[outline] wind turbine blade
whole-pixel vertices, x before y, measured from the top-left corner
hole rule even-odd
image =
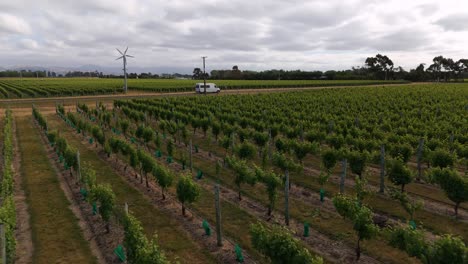
[[[122,55],[124,55],[120,50],[116,48],[117,51]]]
[[[120,58],[119,56],[116,60],[122,59],[123,57],[122,55]]]
[[[126,55],[124,56],[134,58],[134,56],[130,55]]]
[[[128,50],[128,45],[124,53],[125,55]]]

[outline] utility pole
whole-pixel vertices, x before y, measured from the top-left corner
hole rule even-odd
[[[208,57],[206,56],[202,56],[203,62],[203,70],[204,86],[204,93],[206,96],[206,81],[205,66],[205,59]]]

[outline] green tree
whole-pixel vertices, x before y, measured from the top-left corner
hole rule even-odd
[[[67,146],[64,152],[64,157],[65,161],[70,168],[70,175],[72,167],[75,171],[77,168],[77,157],[76,155],[77,151],[68,146]]]
[[[162,145],[162,141],[161,138],[159,134],[157,134],[154,139],[154,142],[157,150],[161,150]]]
[[[278,189],[282,184],[282,182],[280,176],[276,174],[272,171],[265,171],[255,166],[255,174],[257,179],[265,185],[267,191],[269,202],[268,207],[268,211],[267,215],[271,217],[271,213],[273,209],[274,211],[275,204],[278,194]]]
[[[285,174],[290,172],[299,172],[304,168],[300,165],[295,163],[290,159],[281,153],[277,152],[276,151],[273,155],[273,164],[279,168],[284,171]],[[291,186],[291,179],[289,182],[289,189]]]
[[[170,140],[169,140],[166,145],[166,149],[169,156],[172,157],[174,153],[173,154],[174,150],[174,143]]]
[[[357,177],[355,179],[355,183],[354,190],[355,188],[356,198],[361,205],[365,197],[371,193],[370,189],[368,187],[368,182],[365,176],[361,178]]]
[[[460,204],[464,202],[468,201],[468,179],[460,175],[455,171],[448,168],[436,168],[431,170],[429,177],[430,181],[439,185],[445,192],[447,196],[451,201],[455,203],[455,207],[454,208],[455,212],[455,216],[458,216],[458,209]]]
[[[151,127],[145,127],[142,132],[142,137],[146,145],[151,141],[153,140],[155,132],[154,131]]]
[[[100,127],[98,126],[93,126],[91,129],[92,136],[96,139],[96,148],[98,143],[102,146],[103,146],[105,141],[105,137],[104,133]]]
[[[442,237],[436,240],[430,249],[427,257],[428,263],[433,264],[441,264],[445,263],[458,264],[464,264],[468,262],[468,250],[465,244],[461,238],[455,237],[451,235],[443,235]]]
[[[143,125],[138,125],[136,130],[135,131],[135,135],[136,137],[141,139],[143,136],[143,132],[145,128],[145,126]]]
[[[162,195],[162,199],[165,200],[165,190],[171,186],[173,182],[174,177],[172,173],[170,173],[166,168],[157,165],[153,167],[153,169],[152,173],[159,186],[161,187]]]
[[[184,124],[182,124],[179,130],[180,130],[180,134],[185,145],[186,146],[188,146],[189,140],[189,132],[187,128]]]
[[[92,189],[97,183],[96,172],[91,167],[88,163],[84,163],[82,167],[81,168],[82,182],[88,189]]]
[[[404,163],[407,163],[409,160],[412,154],[412,149],[410,145],[406,144],[398,144],[400,145],[396,145],[391,148],[390,149],[390,154],[393,158],[397,159],[401,159]]]
[[[378,230],[377,226],[373,225],[372,211],[368,208],[362,205],[356,200],[341,194],[339,194],[333,198],[333,203],[335,207],[338,212],[343,218],[351,220],[353,224],[353,228],[358,238],[357,243],[356,250],[356,254],[357,260],[359,260],[361,252],[360,242],[363,240],[371,239],[377,234]]]
[[[263,148],[266,144],[268,142],[269,136],[267,133],[261,132],[253,132],[252,136],[255,143],[259,148]]]
[[[140,164],[138,156],[138,152],[132,147],[133,148],[128,148],[129,159],[130,161],[130,165],[135,171],[139,168],[138,167]],[[136,173],[135,176],[136,177],[137,177]]]
[[[329,150],[324,151],[321,156],[322,156],[322,163],[326,170],[327,174],[329,174],[330,175],[338,160],[338,155],[336,151],[332,149],[327,149]]]
[[[230,137],[225,135],[225,136],[222,137],[219,142],[219,145],[225,149],[225,151],[226,155],[227,155],[229,147],[230,147],[231,141]]]
[[[276,138],[275,144],[276,150],[281,153],[289,151],[290,147],[289,142],[288,144],[287,139],[282,138],[278,138],[277,140]]]
[[[256,153],[256,149],[254,145],[245,141],[237,146],[235,151],[238,157],[244,160],[249,160],[254,158]]]
[[[143,257],[140,263],[145,264],[168,264],[170,263],[166,258],[164,253],[159,247],[157,243],[157,239],[158,239],[157,235],[154,235],[151,241],[148,242],[145,247],[143,253],[144,251]]]
[[[320,264],[324,261],[319,257],[313,257],[310,253],[297,239],[293,237],[287,229],[282,227],[274,226],[270,229],[259,223],[250,225],[251,240],[254,248],[256,249],[268,258],[274,264],[292,263],[297,264]]]
[[[108,140],[108,142],[109,146],[112,153],[117,154],[120,150],[121,146],[121,142],[120,140],[113,137]],[[117,162],[117,155],[115,155],[115,158]]]
[[[119,126],[122,131],[122,132],[125,138],[126,136],[126,134],[129,127],[129,121],[127,119],[123,119],[119,121]]]
[[[126,251],[127,261],[128,264],[168,264],[169,262],[166,258],[163,252],[156,243],[157,238],[155,235],[151,241],[147,239],[140,222],[131,214],[129,213],[124,219],[123,223],[124,227],[124,239],[123,243]]]
[[[210,126],[210,120],[207,118],[202,118],[200,121],[200,125],[202,129],[204,134],[204,139],[206,136],[207,131]]]
[[[177,199],[181,202],[182,206],[182,213],[185,217],[185,205],[188,204],[192,203],[196,201],[200,195],[200,187],[193,181],[189,175],[185,176],[182,176],[179,181],[177,185]]]
[[[414,256],[423,259],[429,247],[429,245],[425,240],[423,231],[409,227],[403,228],[399,228],[397,227],[389,229],[389,244],[394,247],[407,252],[409,256],[413,257]]]
[[[376,57],[368,57],[365,61],[366,66],[370,69],[370,71],[375,73],[376,77],[380,76],[380,72],[384,74],[384,79],[387,80],[389,76],[389,73],[393,71],[394,64],[392,60],[388,57],[385,55],[377,54]]]
[[[226,157],[226,162],[231,169],[235,172],[235,179],[234,181],[238,189],[238,196],[239,200],[242,200],[241,191],[241,185],[246,183],[251,185],[255,184],[257,179],[256,178],[255,173],[252,171],[244,160],[237,160],[236,158],[232,157]]]
[[[313,152],[314,148],[312,144],[307,142],[296,142],[294,141],[293,145],[292,143],[292,148],[294,152],[294,154],[301,164],[303,160],[307,155],[308,154]]]
[[[179,128],[176,122],[172,121],[168,121],[167,124],[167,129],[169,133],[172,137],[174,141],[175,143],[176,141],[176,135],[178,131]]]
[[[444,150],[440,149],[432,152],[430,156],[431,163],[434,167],[438,167],[442,168],[451,167],[453,166],[455,161],[455,157],[451,154]]]
[[[414,220],[414,216],[415,212],[421,209],[423,209],[422,208],[424,204],[422,200],[414,200],[410,199],[408,195],[405,193],[396,191],[391,193],[391,197],[399,201],[402,206],[404,209],[409,215],[409,219],[412,221]]]
[[[139,163],[140,161],[140,166],[142,174],[141,183],[144,175],[146,182],[146,187],[149,187],[148,178],[147,174],[153,171],[154,166],[155,168],[155,163],[152,157],[149,155],[144,151],[138,150],[137,152]]]
[[[112,215],[114,208],[116,197],[109,184],[99,184],[92,188],[90,192],[90,197],[91,201],[99,203],[99,213],[104,221],[106,222],[106,232],[109,233],[110,231],[110,219]]]
[[[365,169],[368,157],[367,153],[365,152],[360,152],[355,151],[351,152],[347,155],[351,170],[353,173],[358,175],[361,180],[362,176],[362,175]]]
[[[396,159],[388,162],[388,170],[387,174],[391,182],[396,185],[401,185],[401,192],[404,192],[404,186],[412,182],[414,177],[413,173],[411,171],[402,160],[398,159]]]
[[[203,72],[200,68],[196,67],[198,68],[194,68],[193,72],[192,79],[202,79],[203,77]]]
[[[215,137],[216,142],[218,139],[218,137],[221,131],[221,124],[218,122],[217,121],[213,121],[211,124],[211,129],[212,133]]]

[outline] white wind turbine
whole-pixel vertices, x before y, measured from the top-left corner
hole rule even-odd
[[[129,55],[126,54],[128,50],[128,46],[123,53],[118,49],[117,50],[122,56],[119,57],[115,60],[123,59],[123,63],[124,79],[124,92],[127,93],[127,74],[126,69],[127,61],[127,57],[134,58],[133,56]]]

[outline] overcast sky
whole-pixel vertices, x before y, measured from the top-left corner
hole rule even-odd
[[[121,62],[114,61],[118,54],[115,48],[123,49],[128,45],[130,54],[136,57],[128,61],[130,70],[134,67],[159,67],[191,69],[201,66],[201,56],[207,55],[207,69],[231,68],[237,64],[240,70],[250,69],[257,70],[274,68],[312,70],[345,69],[363,64],[366,57],[380,53],[388,55],[395,63],[407,69],[416,67],[418,63],[430,63],[434,56],[443,55],[456,59],[468,57],[468,0],[454,0],[393,0],[384,1],[364,0],[310,0],[306,1],[284,0],[230,0],[226,1],[204,0],[191,1],[170,0],[14,0],[0,0],[0,67],[9,67],[17,65],[60,66],[100,65],[107,67],[120,67]]]

